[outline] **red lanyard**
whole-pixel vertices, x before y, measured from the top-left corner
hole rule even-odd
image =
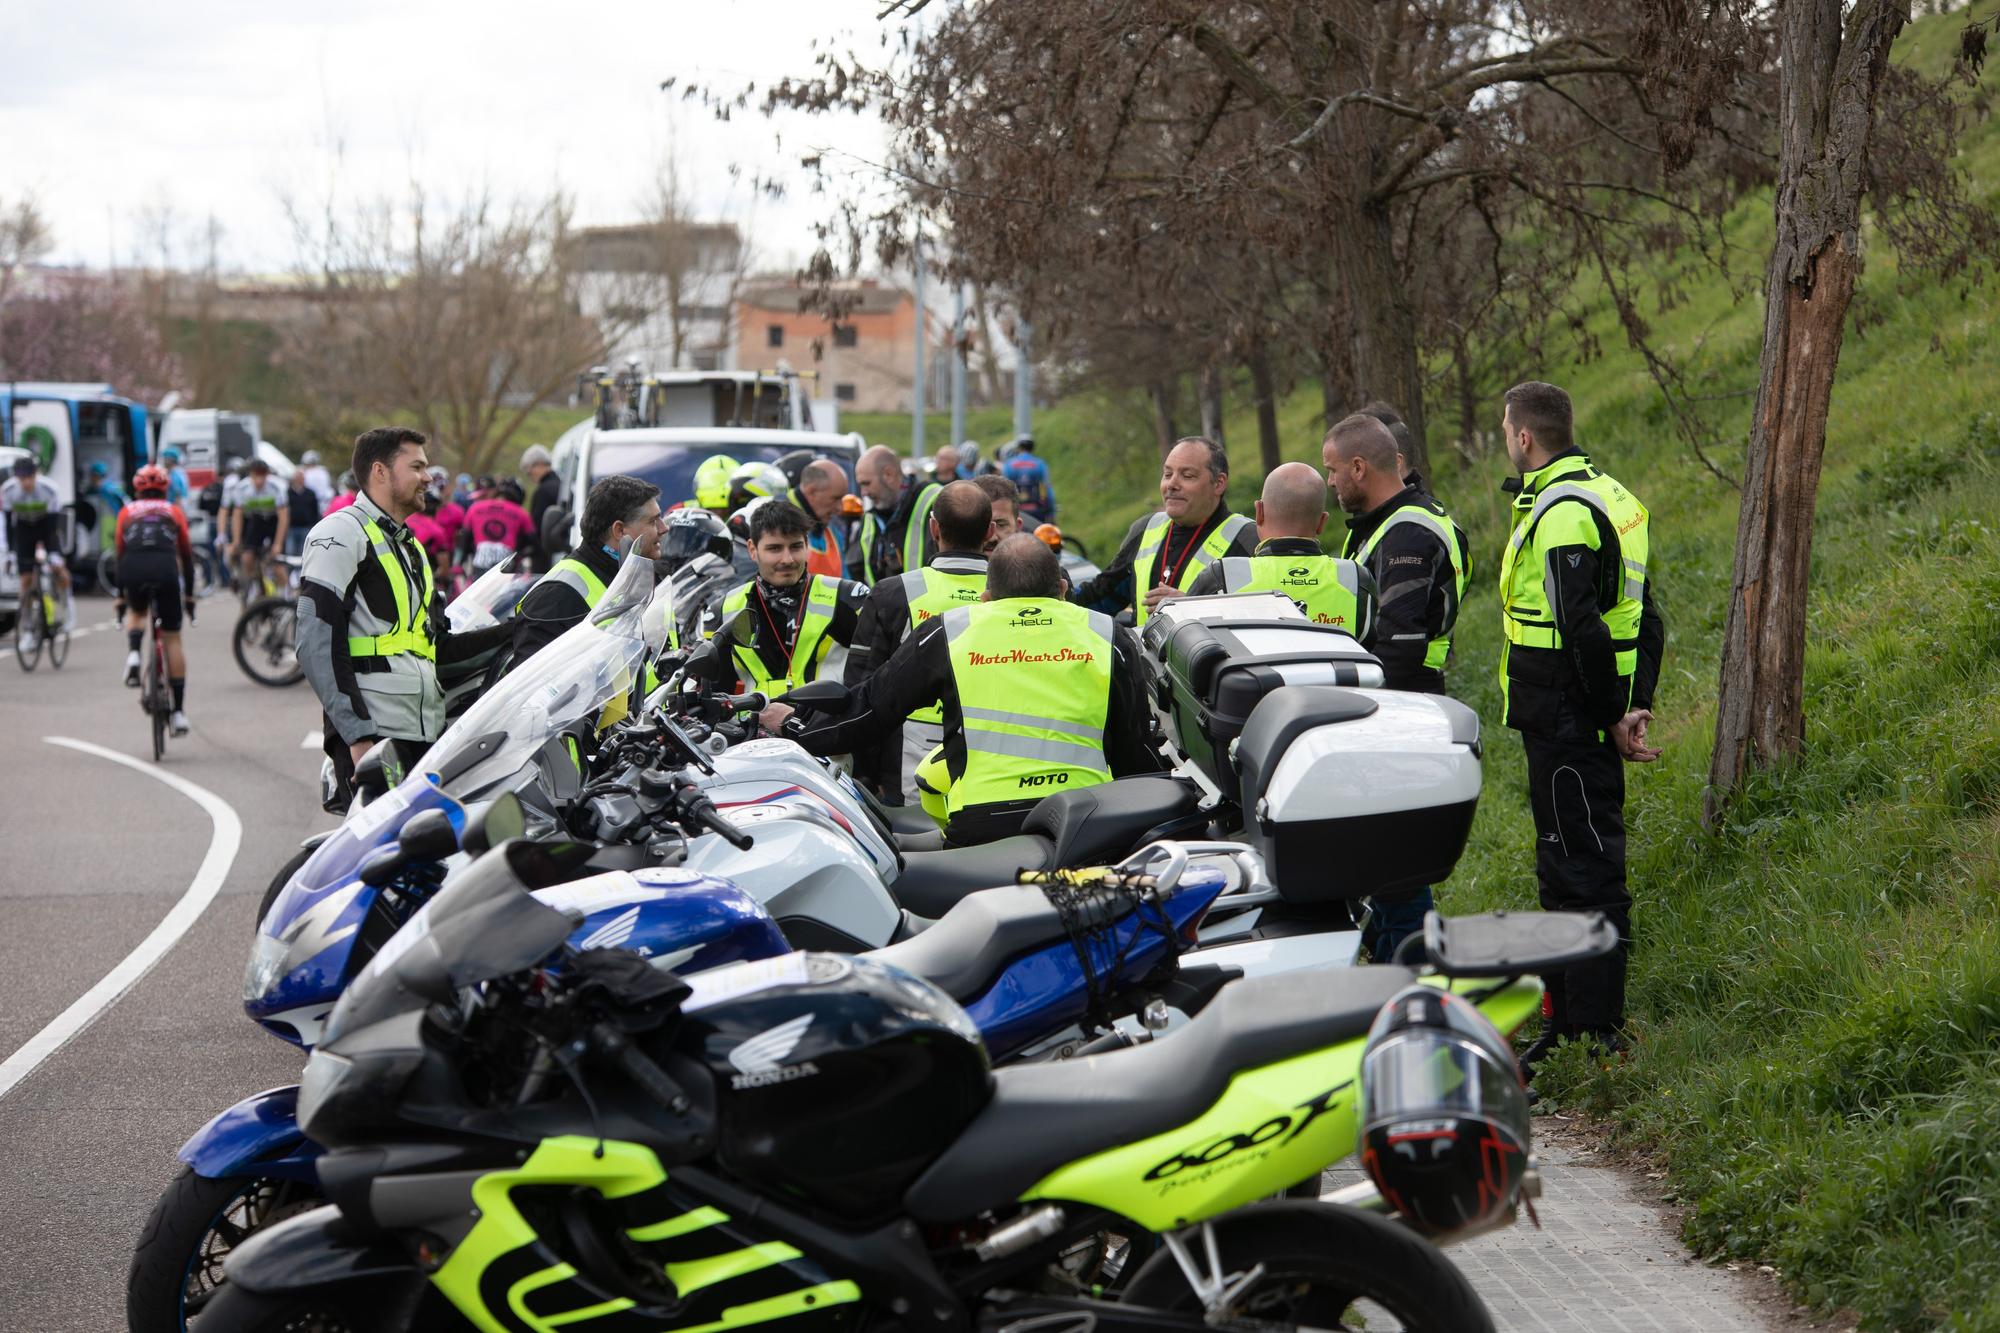
[[[759,607],[769,628],[781,647],[785,647],[784,636],[771,612],[759,586],[754,589],[759,603]],[[784,661],[786,673],[789,673],[793,655],[803,628],[803,600],[810,590],[809,585],[801,590],[801,613],[795,626],[791,644],[785,651]]]
[[[1190,537],[1178,564],[1176,564],[1170,576],[1165,582],[1171,587],[1179,588],[1179,578],[1181,573],[1196,547],[1200,532],[1198,528]],[[1163,540],[1161,558],[1163,565],[1166,558],[1166,541]],[[1170,538],[1173,529],[1170,523],[1166,538]]]

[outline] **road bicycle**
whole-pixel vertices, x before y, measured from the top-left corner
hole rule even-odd
[[[59,669],[64,665],[69,650],[70,636],[63,607],[56,595],[52,576],[45,559],[38,557],[34,566],[36,594],[32,599],[24,594],[15,625],[15,653],[22,670],[31,672],[37,667],[45,647],[52,666]]]
[[[140,694],[141,707],[149,716],[153,753],[156,762],[163,761],[173,708],[165,646],[160,637],[160,619],[155,610],[149,619],[149,641]],[[190,628],[195,620],[190,608],[186,618]]]

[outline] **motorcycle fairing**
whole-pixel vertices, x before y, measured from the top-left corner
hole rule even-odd
[[[258,1175],[310,1181],[315,1180],[314,1162],[321,1152],[303,1139],[296,1121],[297,1085],[288,1085],[263,1091],[220,1112],[194,1133],[179,1150],[178,1158],[202,1176],[214,1179],[254,1170]]]

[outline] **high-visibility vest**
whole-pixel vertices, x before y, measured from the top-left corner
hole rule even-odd
[[[1171,521],[1163,511],[1148,517],[1133,564],[1135,587],[1134,592],[1135,624],[1143,626],[1149,614],[1145,599],[1146,593],[1159,582],[1154,575]],[[1225,554],[1240,533],[1252,526],[1251,520],[1241,515],[1231,515],[1215,528],[1196,550],[1185,557],[1179,570],[1175,571],[1171,586],[1184,591],[1202,571]]]
[[[1516,651],[1549,652],[1564,646],[1544,576],[1547,551],[1580,544],[1598,551],[1600,560],[1616,560],[1599,605],[1613,642],[1617,668],[1628,692],[1637,667],[1637,645],[1649,555],[1649,512],[1617,481],[1592,467],[1585,456],[1568,456],[1530,475],[1514,505],[1510,538],[1502,557],[1499,584],[1506,647],[1501,657],[1500,680],[1504,700],[1508,686],[1507,658]]]
[[[582,597],[588,608],[594,608],[604,595],[607,585],[589,566],[572,558],[564,558],[556,562],[523,596],[517,604],[516,611],[517,615],[530,595],[545,584],[557,583],[568,587]]]
[[[819,666],[833,646],[829,634],[838,601],[840,581],[811,574],[785,676],[772,676],[752,643],[733,644],[733,655],[741,677],[754,689],[769,694],[781,693],[815,678]],[[748,606],[755,580],[740,586],[724,598],[718,617],[725,624]]]
[[[962,572],[942,570],[931,565],[897,576],[907,599],[911,633],[926,621],[958,607],[979,602],[986,585],[986,574],[983,569],[977,572]],[[938,724],[942,722],[941,703],[935,702],[911,714],[909,720],[923,723]]]
[[[1225,558],[1219,563],[1227,593],[1276,591],[1299,603],[1308,617],[1317,623],[1337,627],[1360,640],[1372,629],[1375,610],[1374,578],[1353,561],[1324,555],[1270,555]]]
[[[1111,775],[1104,745],[1112,682],[1114,631],[1110,617],[1052,598],[1009,598],[948,611],[943,618],[966,752],[965,770],[954,777],[946,805],[950,815],[971,806],[1038,797],[1109,781]]]
[[[409,571],[379,524],[371,518],[363,517],[361,521],[375,558],[387,578],[394,599],[396,614],[395,628],[388,633],[374,636],[354,636],[347,639],[350,658],[385,657],[408,654],[435,661],[436,653],[435,643],[429,628],[429,608],[434,595],[434,579],[428,558],[417,561],[421,571],[420,601],[412,605]]]
[[[929,516],[942,487],[934,482],[920,487],[908,521],[902,546],[902,564],[905,571],[919,570],[925,563],[924,556]]]
[[[1423,666],[1440,671],[1448,660],[1451,643],[1450,631],[1468,585],[1469,569],[1466,554],[1459,532],[1451,521],[1421,504],[1408,503],[1395,510],[1380,523],[1364,542],[1356,544],[1352,531],[1346,535],[1341,556],[1366,564],[1379,544],[1394,526],[1411,523],[1433,532],[1441,542],[1452,567],[1451,599],[1440,634],[1428,641]]]

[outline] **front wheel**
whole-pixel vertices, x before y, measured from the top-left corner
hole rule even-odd
[[[1407,1228],[1371,1213],[1328,1203],[1285,1202],[1254,1205],[1213,1222],[1222,1272],[1225,1280],[1263,1268],[1224,1310],[1207,1312],[1172,1253],[1162,1248],[1135,1275],[1122,1300],[1130,1304],[1225,1319],[1330,1329],[1397,1329],[1409,1333],[1490,1333],[1495,1327],[1476,1290],[1439,1248]],[[1207,1266],[1200,1233],[1190,1231],[1188,1248],[1197,1264]]]
[[[243,1175],[209,1178],[184,1166],[155,1205],[139,1240],[128,1274],[127,1317],[130,1333],[185,1333],[189,1320],[206,1311],[224,1286],[223,1266],[229,1252],[258,1230],[324,1202],[316,1189],[307,1183]],[[196,1327],[205,1330],[210,1327],[205,1317]]]
[[[261,685],[278,689],[303,681],[304,674],[296,655],[296,604],[282,597],[266,597],[251,603],[238,619],[233,634],[233,651],[240,668],[252,679]]]
[[[31,605],[25,597],[15,624],[15,651],[17,660],[24,671],[32,672],[38,665],[46,636],[42,631],[39,603]]]

